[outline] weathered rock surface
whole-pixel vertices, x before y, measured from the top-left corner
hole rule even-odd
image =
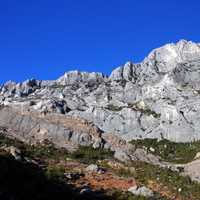
[[[7,146],[9,147],[4,146],[6,147],[1,147],[1,149],[7,152],[12,155],[15,159],[16,160],[20,160],[18,161],[22,160],[21,150],[13,146]]]
[[[9,134],[26,142],[31,143],[43,142],[47,140],[55,144],[60,147],[65,147],[69,149],[74,146],[80,145],[85,146],[89,146],[101,139],[101,132],[98,128],[91,124],[90,124],[84,120],[72,117],[68,117],[58,114],[52,114],[44,115],[36,112],[22,111],[13,108],[5,107],[0,109],[0,126],[5,127]]]
[[[23,110],[35,111],[41,114],[58,113],[65,116],[82,118],[93,123],[104,132],[118,135],[124,139],[129,140],[139,138],[164,138],[178,142],[183,142],[196,140],[200,139],[200,126],[199,122],[200,116],[200,44],[182,40],[175,44],[168,44],[160,48],[154,50],[145,58],[143,62],[135,64],[128,61],[124,66],[116,68],[108,78],[100,73],[92,73],[73,71],[66,73],[56,81],[48,81],[28,80],[22,83],[7,82],[0,87],[0,104],[6,106]],[[93,143],[95,148],[101,146],[100,140]]]
[[[123,162],[127,162],[131,161],[131,158],[128,152],[124,151],[123,149],[121,150],[122,149],[117,149],[114,154],[114,158],[115,158]]]
[[[89,164],[91,165],[87,166],[86,171],[88,172],[101,174],[105,172],[106,171],[98,166],[99,165],[93,164]]]
[[[142,187],[132,186],[134,187],[129,188],[128,191],[135,195],[139,196],[152,197],[153,196],[153,192],[148,188],[144,186]]]
[[[197,159],[193,161],[184,165],[183,164],[183,168],[184,170],[183,175],[187,175],[194,181],[200,182],[200,159]]]
[[[132,147],[132,145],[129,145],[123,140],[114,135],[109,134],[105,134],[97,127],[94,124],[83,119],[78,119],[80,118],[54,113],[48,113],[46,114],[34,111],[26,110],[25,108],[21,110],[21,109],[16,107],[12,108],[8,106],[4,106],[0,108],[0,131],[8,136],[13,137],[30,144],[44,143],[46,141],[50,142],[54,144],[58,147],[62,147],[67,149],[71,151],[75,150],[79,145],[84,146],[91,146],[94,148],[103,148],[115,151],[120,148],[125,150]]]

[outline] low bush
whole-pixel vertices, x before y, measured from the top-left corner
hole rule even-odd
[[[112,104],[110,104],[105,108],[108,110],[116,112],[121,111],[123,108],[124,107],[120,107]]]
[[[136,148],[140,148],[145,147],[149,153],[151,148],[155,149],[153,150],[155,151],[150,153],[156,154],[166,161],[177,163],[186,163],[192,161],[197,153],[198,152],[200,152],[200,141],[193,142],[189,143],[178,143],[172,142],[168,140],[164,139],[159,141],[156,139],[141,139],[137,140],[133,140],[130,142],[136,146]]]
[[[128,177],[126,178],[130,177],[134,177],[136,173],[135,174],[135,170],[134,172],[131,168],[127,167],[125,168],[121,168],[117,170],[116,169],[116,174],[121,177]]]
[[[112,190],[107,194],[112,197],[110,198],[113,200],[170,200],[164,197],[161,197],[159,194],[155,193],[153,197],[149,197],[139,196],[133,195],[133,194],[129,192],[125,192],[116,190]]]
[[[163,187],[166,186],[171,192],[171,194],[174,194],[178,196],[181,196],[181,199],[186,200],[190,199],[191,200],[196,200],[200,199],[200,184],[196,182],[191,181],[191,179],[187,176],[181,176],[178,172],[174,172],[169,169],[160,168],[157,166],[141,162],[137,162],[133,163],[133,167],[134,166],[136,170],[135,179],[140,183],[146,185],[148,185],[149,180],[152,180],[158,183],[163,185]],[[180,192],[177,190],[181,189],[181,191]]]
[[[65,169],[64,167],[54,166],[48,166],[46,170],[45,169],[45,173],[48,179],[53,180],[58,180],[63,181],[64,177]]]
[[[108,159],[113,157],[113,152],[109,150],[99,149],[95,149],[91,147],[80,146],[77,150],[70,155],[71,157],[71,158],[79,160],[80,162],[88,164],[95,163],[99,160]]]

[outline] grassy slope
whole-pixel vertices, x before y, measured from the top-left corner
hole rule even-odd
[[[63,200],[66,192],[68,199],[80,199],[80,197],[75,195],[66,183],[63,176],[64,168],[54,168],[54,166],[48,166],[42,170],[36,166],[15,161],[13,158],[5,156],[1,151],[0,158],[0,192],[7,189],[7,192],[16,197],[14,200],[32,199],[36,200],[55,199]],[[149,181],[153,181],[162,187],[166,187],[173,196],[177,196],[181,199],[188,200],[186,199],[196,200],[200,199],[200,184],[191,181],[189,177],[183,177],[176,173],[166,169],[161,169],[152,165],[140,162],[135,162],[130,166],[134,166],[136,170],[134,174],[127,171],[121,170],[115,173],[118,175],[129,177],[133,176],[139,184],[149,186]],[[0,138],[0,147],[6,144],[15,146],[19,148],[25,156],[44,162],[49,159],[58,160],[66,160],[66,158],[71,158],[87,164],[94,163],[99,160],[102,160],[107,158],[112,159],[112,152],[109,151],[95,150],[89,147],[80,147],[77,151],[70,155],[65,149],[57,149],[51,144],[47,143],[44,145],[30,146],[16,140],[8,139],[1,135]],[[103,199],[129,200],[144,199],[149,199],[142,197],[136,197],[127,192],[115,191],[107,191]],[[148,141],[144,140],[144,142],[138,141],[137,146],[144,146],[156,148],[158,144],[161,145],[161,143],[152,143],[153,141]],[[185,152],[188,148],[184,148],[181,143],[180,147],[175,148],[176,155],[184,155],[179,153],[176,148],[179,148]],[[167,199],[155,195],[154,199]],[[55,195],[60,196],[59,198],[55,198]],[[196,153],[198,145],[197,144],[195,151]],[[192,152],[186,152],[188,155]],[[47,190],[51,192],[47,194]],[[165,142],[161,147],[167,143]],[[27,192],[23,193],[25,189]],[[24,194],[26,196],[19,196]],[[6,200],[10,198],[3,198]],[[171,142],[168,148],[171,146]],[[181,191],[177,191],[180,189],[181,187]],[[39,196],[35,196],[36,193]]]
[[[196,154],[196,153],[200,152],[200,141],[189,143],[177,143],[166,140],[163,140],[159,141],[156,139],[146,139],[142,140],[134,140],[130,142],[133,144],[137,147],[145,147],[150,153],[150,147],[151,149],[152,147],[155,151],[156,152],[151,152],[152,153],[156,155],[159,155],[163,160],[175,163],[187,163],[193,160]]]

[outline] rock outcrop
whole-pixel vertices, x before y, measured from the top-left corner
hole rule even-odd
[[[101,136],[101,132],[98,128],[84,120],[72,117],[67,117],[62,115],[56,114],[51,114],[45,115],[37,113],[38,112],[20,111],[20,110],[8,107],[5,107],[0,109],[0,127],[5,127],[7,135],[17,138],[27,143],[33,144],[36,143],[42,143],[46,141],[51,142],[55,144],[59,147],[64,147],[70,150],[76,147],[77,145],[88,146],[92,145],[96,143],[96,141],[101,141],[100,145],[104,145],[104,141]]]
[[[132,186],[134,187],[129,188],[129,190],[127,190],[135,195],[139,196],[152,197],[153,195],[153,191],[152,191],[144,186],[139,188],[136,186]]]
[[[116,136],[109,134],[104,135],[102,131],[92,123],[80,118],[69,116],[65,116],[61,114],[53,113],[39,113],[35,111],[26,110],[25,108],[22,110],[16,107],[12,108],[8,106],[4,106],[0,108],[0,121],[1,133],[5,134],[8,136],[16,138],[24,142],[29,144],[33,144],[49,142],[54,144],[58,147],[65,148],[70,151],[74,151],[78,146],[91,146],[94,148],[108,149],[112,151],[117,151],[119,148],[128,149],[130,145],[127,145],[125,141],[121,139]]]
[[[200,115],[200,44],[189,41],[182,40],[175,44],[168,44],[160,48],[154,50],[145,58],[143,62],[135,64],[128,61],[124,66],[116,68],[108,78],[100,73],[92,73],[73,71],[66,73],[56,81],[40,81],[32,79],[21,83],[8,82],[0,87],[0,105],[23,110],[27,110],[45,115],[58,113],[64,117],[73,117],[81,118],[93,123],[104,133],[111,133],[121,137],[126,140],[130,140],[138,138],[164,138],[178,142],[186,142],[200,139],[200,127],[199,123]],[[100,145],[97,141],[95,146]],[[1,126],[5,125],[2,121]]]

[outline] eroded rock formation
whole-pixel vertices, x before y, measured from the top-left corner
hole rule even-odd
[[[143,62],[135,64],[128,61],[124,66],[116,68],[111,74],[109,78],[100,73],[90,73],[74,71],[68,72],[57,80],[51,81],[28,80],[22,83],[8,82],[1,86],[0,91],[0,102],[1,106],[8,106],[11,110],[16,108],[22,112],[36,112],[40,115],[49,116],[49,114],[60,115],[67,118],[73,117],[84,119],[94,124],[104,134],[111,133],[119,136],[126,140],[138,138],[165,138],[173,141],[182,142],[191,141],[200,139],[200,126],[199,122],[200,116],[200,44],[182,40],[175,44],[168,44],[160,48],[154,50],[145,58]],[[66,136],[64,129],[60,132],[61,126],[57,129],[55,124],[52,128],[53,132],[49,129],[49,136],[61,139]],[[5,109],[0,111],[2,127],[5,124],[1,115],[5,115]],[[9,120],[12,127],[13,121]],[[46,125],[48,129],[51,126]],[[30,119],[29,116],[25,121]]]

